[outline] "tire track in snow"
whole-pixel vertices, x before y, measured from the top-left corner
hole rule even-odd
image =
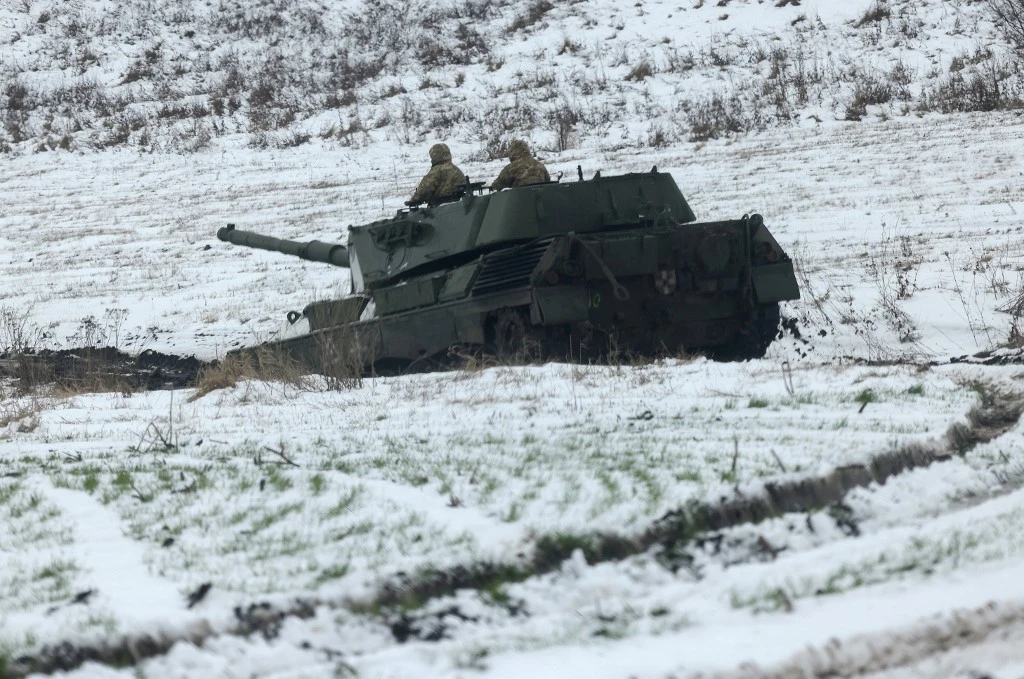
[[[843,640],[834,638],[824,645],[799,652],[776,666],[764,668],[748,664],[734,671],[710,674],[702,673],[690,675],[690,679],[811,679],[821,677],[860,677],[874,679],[892,676],[902,669],[902,677],[953,676],[967,664],[994,663],[999,667],[1024,660],[1024,603],[990,603],[976,608],[956,611],[947,616],[902,629],[859,635]]]
[[[361,478],[353,475],[336,473],[339,478],[343,478],[348,482],[362,486],[371,493],[387,499],[412,511],[419,512],[428,519],[451,530],[464,530],[476,538],[486,536],[488,542],[498,545],[499,550],[510,545],[519,545],[527,538],[527,529],[520,525],[501,521],[476,508],[441,499],[436,492],[423,490],[383,479]]]
[[[152,575],[145,563],[145,547],[124,534],[122,521],[118,515],[98,502],[87,492],[55,487],[49,482],[36,479],[33,486],[51,500],[74,526],[74,542],[65,549],[86,572],[82,577],[83,584],[95,590],[92,600],[107,605],[117,613],[119,619],[130,623],[155,620],[166,621],[181,617],[184,609],[183,597],[177,587],[165,579]]]
[[[372,603],[376,606],[394,606],[452,595],[457,589],[483,589],[508,580],[520,580],[555,570],[578,549],[582,549],[588,564],[619,561],[659,545],[671,554],[690,545],[700,536],[732,527],[757,523],[789,513],[801,513],[824,508],[842,501],[851,490],[885,482],[896,475],[942,462],[1000,436],[1016,425],[1024,409],[1024,400],[1019,393],[1005,393],[993,387],[982,388],[982,403],[967,413],[966,422],[954,421],[941,439],[923,444],[916,443],[897,450],[875,455],[868,462],[839,467],[826,474],[779,483],[765,483],[763,492],[714,503],[697,504],[669,512],[653,522],[642,534],[634,536],[608,533],[594,534],[567,541],[555,536],[539,536],[528,556],[513,563],[485,560],[414,576],[401,575],[382,587]]]
[[[928,446],[917,445],[875,457],[869,464],[844,467],[822,477],[810,477],[776,487],[776,493],[766,489],[764,497],[752,497],[745,508],[732,503],[697,508],[699,513],[680,516],[685,525],[673,527],[657,521],[646,533],[635,538],[599,534],[586,549],[588,563],[622,560],[658,544],[681,545],[704,531],[760,521],[771,516],[838,501],[852,488],[865,486],[914,469],[942,461],[1002,435],[1018,422],[1024,403],[1018,393],[1002,393],[992,389],[983,394],[983,403],[968,414],[967,423],[953,423],[943,440]],[[420,601],[442,597],[462,588],[480,589],[496,582],[524,579],[555,569],[580,546],[541,536],[534,545],[534,554],[518,563],[479,561],[416,577],[402,576],[384,584],[370,602],[320,600],[298,601],[291,607],[253,605],[262,620],[280,621],[287,617],[308,617],[317,607],[390,607],[411,599]],[[175,640],[173,633],[156,638],[141,634],[98,649],[76,648],[73,662],[67,665],[57,664],[52,651],[25,660],[35,668],[71,669],[90,659],[129,665],[167,652]],[[51,488],[48,493],[59,507],[74,516],[78,512],[92,543],[99,544],[128,541],[116,526],[118,518],[83,493]],[[233,629],[218,624],[218,633],[209,624],[179,633],[178,639],[198,643],[217,634],[250,634],[263,628],[239,617]],[[922,634],[907,636],[918,655],[897,655],[899,648],[894,646],[891,657],[908,658],[903,665],[925,658],[937,648],[927,635],[943,636],[929,627]],[[396,485],[384,480],[367,484],[394,500],[414,506],[428,494],[405,488],[396,493]],[[958,616],[949,625],[968,625],[976,638],[982,639],[998,626],[986,617],[968,616],[965,624]],[[141,583],[151,578],[143,564],[143,547],[131,543],[135,573]],[[482,515],[467,517],[467,529],[494,529],[494,519]],[[728,674],[737,678],[826,676],[819,674]],[[431,495],[433,508],[426,515],[441,519],[442,508],[437,506],[437,498]],[[181,595],[176,592],[174,614],[182,617]],[[1024,604],[1011,614],[1024,625]],[[85,565],[103,565],[102,558],[82,559]],[[861,673],[889,667],[882,665],[865,665]],[[4,678],[25,676],[19,667]],[[860,656],[851,655],[843,662],[855,662]],[[741,671],[763,671],[746,665]],[[700,525],[689,522],[694,518],[700,519]],[[167,596],[166,583],[160,584]]]

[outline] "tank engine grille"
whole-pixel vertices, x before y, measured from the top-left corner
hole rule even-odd
[[[470,293],[475,296],[528,286],[531,274],[553,240],[549,238],[532,242],[522,246],[493,253],[484,258],[483,266]]]

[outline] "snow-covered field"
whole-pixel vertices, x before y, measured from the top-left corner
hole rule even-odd
[[[999,676],[1024,676],[1024,434],[1014,417],[987,429],[970,411],[1019,402],[1024,365],[958,360],[989,349],[1014,357],[1011,306],[1021,292],[1024,267],[1024,119],[1015,111],[943,114],[874,107],[865,121],[839,121],[844,93],[835,91],[825,106],[800,108],[796,122],[698,143],[634,144],[655,118],[576,138],[577,146],[557,152],[534,135],[552,173],[645,171],[654,165],[674,175],[700,219],[734,218],[756,210],[797,263],[804,298],[782,308],[792,327],[759,362],[715,363],[700,357],[643,364],[498,367],[376,379],[340,391],[318,378],[284,382],[245,381],[211,392],[21,393],[15,380],[0,382],[0,676],[19,676],[32,659],[65,657],[72,676],[224,677],[516,677]],[[348,290],[346,271],[225,245],[213,236],[224,223],[289,238],[344,241],[345,227],[393,213],[423,173],[428,139],[403,140],[394,125],[368,133],[356,148],[317,138],[295,148],[253,148],[251,134],[226,134],[195,154],[140,147],[5,155],[0,166],[0,351],[110,345],[132,353],[151,349],[209,360],[279,332],[286,311]],[[677,511],[761,498],[769,489],[872,463],[907,449],[932,451],[939,461],[845,493],[842,502],[651,543],[643,538]],[[873,3],[845,2],[841,11],[805,1],[798,13],[823,19],[815,44],[843,64],[870,52],[882,61],[934,58],[939,64],[974,46],[962,24],[991,31],[974,4],[919,2],[914,15],[927,27],[899,51],[862,41],[852,25]],[[505,67],[527,62],[544,39],[577,35],[587,50],[599,31],[621,20],[616,50],[655,48],[646,22],[671,23],[669,3],[646,2],[639,13],[608,3],[559,3],[535,33],[502,45]],[[739,40],[758,19],[757,39],[784,34],[797,7],[734,2],[683,4],[704,20],[692,41]],[[485,158],[480,137],[447,139],[467,175],[492,179],[503,163]],[[72,649],[119,646],[127,648],[116,663],[79,662]],[[620,92],[638,112],[647,95],[663,102],[673,91],[630,87]],[[973,427],[982,442],[958,447],[950,432]],[[41,60],[50,42],[9,41],[12,56],[28,42]],[[728,70],[699,67],[688,77],[709,79]],[[459,589],[460,573],[492,574]],[[664,87],[679,74],[662,70],[651,83]],[[616,542],[650,549],[596,549]]]

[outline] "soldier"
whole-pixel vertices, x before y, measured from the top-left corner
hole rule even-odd
[[[466,184],[467,180],[463,172],[453,163],[449,147],[443,143],[433,144],[429,151],[432,167],[419,183],[410,200],[406,201],[406,205],[415,205],[425,202],[429,205],[436,205],[453,197],[460,187]]]
[[[501,189],[551,181],[550,176],[544,165],[533,157],[526,142],[518,139],[510,143],[508,149],[508,157],[510,162],[500,173],[491,185],[491,189],[496,191]]]

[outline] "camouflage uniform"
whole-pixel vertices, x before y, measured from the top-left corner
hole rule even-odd
[[[432,167],[420,182],[407,204],[416,204],[425,202],[431,205],[436,205],[457,191],[467,180],[463,172],[456,166],[452,162],[451,152],[446,144],[440,143],[433,145],[429,151]]]
[[[491,189],[496,190],[550,181],[550,176],[544,165],[533,157],[527,144],[521,140],[514,140],[509,144],[508,153],[509,163],[491,184]]]

